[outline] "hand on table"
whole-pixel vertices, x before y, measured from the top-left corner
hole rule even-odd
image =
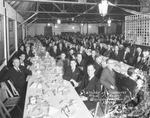
[[[111,85],[110,88],[114,90],[115,88],[115,87]]]
[[[71,78],[70,82],[73,82],[74,86],[74,87],[78,87],[79,85],[79,83],[72,79]]]

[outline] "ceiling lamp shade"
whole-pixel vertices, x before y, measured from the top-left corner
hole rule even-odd
[[[61,20],[59,18],[57,21],[57,24],[60,24],[61,22]]]
[[[51,24],[49,23],[47,24],[48,28]]]
[[[106,0],[102,0],[100,4],[99,2],[98,8],[99,6],[99,12],[101,15],[102,16],[106,16],[107,15],[108,7],[108,1]]]
[[[107,22],[109,27],[110,25],[111,27],[111,22],[112,22],[110,18],[109,18]]]
[[[80,25],[83,26],[83,23]]]

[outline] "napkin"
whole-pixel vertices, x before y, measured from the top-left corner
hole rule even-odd
[[[51,106],[50,106],[48,115],[51,115],[49,116],[53,115],[59,111],[59,110]]]

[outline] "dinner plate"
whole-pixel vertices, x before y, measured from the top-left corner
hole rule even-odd
[[[38,118],[44,116],[47,111],[47,108],[43,107],[38,107],[36,106],[34,107],[28,111],[28,116],[30,116],[32,118]]]

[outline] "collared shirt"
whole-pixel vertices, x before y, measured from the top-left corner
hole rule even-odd
[[[18,68],[14,67],[17,72],[21,72],[21,70],[20,70],[18,66]]]
[[[94,76],[94,75],[90,77],[89,78],[89,82]]]

